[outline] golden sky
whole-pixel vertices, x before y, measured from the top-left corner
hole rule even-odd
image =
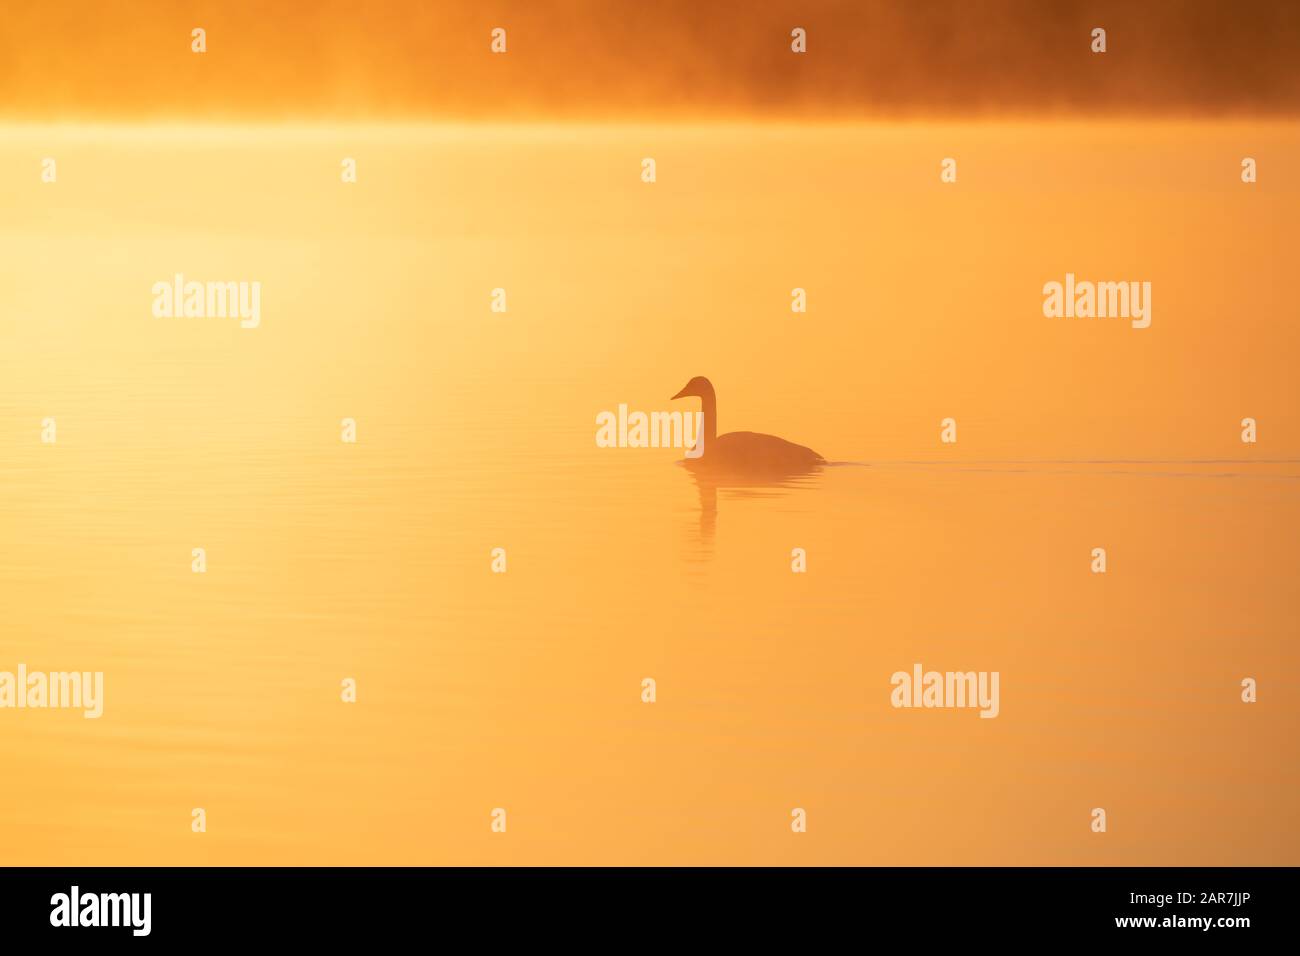
[[[1294,114],[1300,104],[1300,4],[1287,0],[1115,2],[824,0],[368,0],[220,0],[49,0],[10,6],[0,18],[0,116],[23,119],[308,117],[527,118],[566,117],[817,116],[1154,113],[1175,115]],[[508,54],[491,55],[488,34],[498,25],[508,30]],[[808,30],[808,54],[795,57],[788,48],[791,28]],[[1108,53],[1091,54],[1089,32],[1097,25],[1108,30]],[[201,26],[208,32],[208,53],[190,53],[190,30]]]

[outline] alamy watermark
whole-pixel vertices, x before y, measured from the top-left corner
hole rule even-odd
[[[152,311],[155,318],[239,318],[241,328],[250,329],[259,327],[261,315],[260,311],[261,281],[186,281],[182,273],[176,273],[171,281],[161,280],[153,284],[152,291],[154,297]]]
[[[82,709],[84,718],[97,719],[102,715],[104,702],[104,672],[28,672],[25,663],[18,663],[16,672],[0,671],[0,709],[10,708],[17,709]]]
[[[698,457],[703,454],[704,412],[686,413],[679,411],[655,412],[629,411],[627,404],[619,404],[617,412],[603,411],[597,413],[595,443],[600,448],[688,448],[687,457]]]
[[[1123,281],[1077,281],[1074,273],[1066,273],[1064,283],[1053,280],[1043,284],[1044,300],[1042,310],[1046,318],[1129,318],[1133,328],[1144,329],[1151,325],[1151,282]]]
[[[891,705],[896,708],[979,708],[981,718],[996,718],[1000,711],[1000,671],[953,672],[923,671],[922,663],[914,663],[912,672],[898,671],[891,676]]]
[[[58,927],[130,927],[133,935],[139,937],[148,936],[151,931],[151,893],[83,893],[78,885],[73,885],[68,893],[56,893],[51,898],[50,926]]]

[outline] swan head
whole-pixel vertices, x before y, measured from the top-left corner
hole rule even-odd
[[[689,397],[698,397],[702,399],[714,397],[714,389],[711,383],[705,376],[695,376],[676,394],[672,396],[672,400]]]

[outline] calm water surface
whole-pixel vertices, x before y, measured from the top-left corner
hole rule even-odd
[[[239,129],[13,127],[0,142],[0,180],[12,184],[0,223],[0,669],[103,670],[106,713],[0,710],[0,863],[1272,863],[1300,863],[1295,820],[1300,522],[1299,338],[1291,275],[1299,194],[1281,173],[1300,159],[1300,136],[1289,126],[913,127]],[[621,403],[651,412],[697,373],[717,385],[721,429],[771,431],[847,463],[785,485],[701,488],[669,449],[597,449],[594,416]],[[920,661],[928,668],[1001,671],[1001,717],[891,709],[889,675]],[[1042,318],[1041,285],[1065,275],[1153,282],[1153,327]],[[150,287],[174,276],[263,282],[261,328],[221,319],[153,319]],[[1246,188],[1234,172],[1243,154],[1260,157],[1261,183]],[[941,157],[959,157],[958,184],[938,184]],[[1104,841],[1087,831],[1094,806],[1111,814]],[[1260,703],[1239,703],[1242,677],[1260,679]],[[809,833],[792,838],[790,808],[808,809]],[[491,808],[509,809],[508,835],[489,833]],[[44,155],[58,157],[59,182],[38,183]],[[359,183],[339,183],[341,157],[358,159]],[[1242,417],[1260,421],[1259,444],[1239,442]],[[639,182],[641,157],[657,158],[659,182]],[[1108,549],[1108,574],[1089,573],[1092,548]],[[808,289],[809,312],[789,312],[793,287]],[[942,418],[958,420],[958,443],[939,443]],[[208,833],[190,833],[192,807],[207,809]],[[338,700],[345,677],[359,682],[355,707]],[[356,445],[338,440],[343,417],[358,421]],[[193,547],[207,549],[208,573],[190,573]],[[39,442],[43,418],[57,419],[57,444]],[[645,676],[658,681],[658,703],[639,702]],[[495,547],[507,549],[508,573],[489,572]],[[507,314],[488,310],[496,287],[508,290]],[[794,547],[806,549],[808,573],[790,573]]]

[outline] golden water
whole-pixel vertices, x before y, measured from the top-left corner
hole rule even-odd
[[[0,669],[103,670],[104,717],[54,710],[0,710],[0,863],[560,863],[1297,863],[1297,559],[1300,555],[1300,332],[1293,288],[1300,138],[1294,126],[1203,124],[915,126],[217,128],[9,126],[0,141],[0,588]],[[721,429],[778,433],[846,464],[787,487],[723,488],[703,497],[673,450],[597,449],[594,416],[619,404],[654,411],[697,373],[717,386]],[[889,675],[920,661],[928,668],[1001,671],[1001,715],[891,709]],[[1069,271],[1084,279],[1152,281],[1153,324],[1043,318],[1041,285]],[[188,278],[262,282],[262,326],[246,331],[233,319],[154,319],[151,286],[180,272]],[[1260,160],[1258,184],[1238,181],[1243,155]],[[942,157],[958,158],[958,183],[939,184]],[[359,183],[339,183],[342,157],[358,159]],[[1091,808],[1107,808],[1109,833],[1089,832]],[[808,289],[808,313],[790,313],[791,288]],[[58,159],[58,183],[38,181],[44,156]],[[1108,573],[1089,572],[1092,548],[1108,549]],[[1245,416],[1259,420],[1259,443],[1239,441]],[[1259,680],[1259,703],[1239,701],[1245,676]],[[658,183],[639,181],[642,157],[657,159]],[[508,809],[508,833],[490,832],[492,808]],[[808,833],[791,833],[791,808],[808,810]],[[939,443],[944,417],[957,419],[958,443]],[[808,573],[790,573],[793,547],[807,549]],[[658,702],[640,702],[642,678],[657,679]],[[344,417],[357,419],[357,444],[339,441]],[[359,682],[356,705],[339,701],[345,677]],[[508,313],[488,309],[495,287],[507,289]],[[490,573],[495,547],[507,549],[508,573]],[[208,572],[191,573],[193,547],[206,548]],[[190,832],[194,807],[207,810],[208,833]],[[57,444],[39,441],[44,418],[57,420]]]

